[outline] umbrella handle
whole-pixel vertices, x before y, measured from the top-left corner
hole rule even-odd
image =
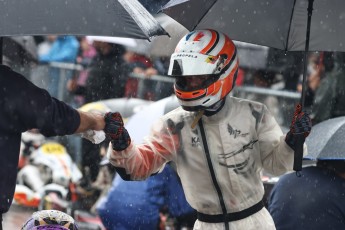
[[[303,153],[305,138],[304,133],[298,133],[300,134],[295,134],[296,146],[294,153],[294,159],[293,170],[297,172],[301,171],[302,169]]]

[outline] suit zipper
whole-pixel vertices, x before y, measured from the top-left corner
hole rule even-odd
[[[223,213],[224,219],[225,229],[228,230],[229,230],[229,224],[227,220],[227,212],[223,196],[214,171],[208,146],[204,128],[203,123],[201,118],[198,122],[200,130],[202,140],[205,153],[207,160],[209,170],[211,175],[212,181],[215,187],[219,200],[221,208]]]

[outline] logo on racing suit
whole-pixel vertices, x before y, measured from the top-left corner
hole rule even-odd
[[[242,146],[243,147],[237,150],[233,151],[229,153],[223,153],[218,155],[219,163],[220,165],[228,168],[233,170],[236,174],[240,174],[246,177],[252,173],[254,163],[253,158],[248,156],[246,159],[241,162],[233,163],[229,163],[232,162],[227,160],[229,160],[238,154],[244,153],[247,149],[253,149],[254,145],[259,140],[251,140],[250,142]]]
[[[244,137],[248,135],[250,133],[244,133],[242,134],[241,130],[234,129],[229,123],[228,126],[228,131],[231,137],[232,134],[234,137],[235,140],[238,136]]]
[[[191,142],[193,147],[201,146],[200,145],[200,138],[197,136],[193,137],[192,136]]]

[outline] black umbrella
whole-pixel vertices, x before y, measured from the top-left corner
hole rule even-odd
[[[320,160],[345,160],[345,151],[344,147],[345,141],[345,116],[341,117],[333,118],[319,123],[314,126],[310,134],[306,140],[306,143],[308,147],[308,154],[303,158],[313,160],[319,159]]]
[[[167,35],[167,33],[147,10],[136,0],[127,1],[125,0],[99,0],[95,1],[73,0],[67,0],[61,1],[55,0],[51,1],[45,0],[26,1],[18,0],[2,0],[0,4],[0,48],[2,44],[1,38],[5,36],[36,35],[47,35],[51,34],[66,35],[88,35],[111,36],[145,39],[150,40],[152,36]],[[0,58],[2,57],[0,51]]]

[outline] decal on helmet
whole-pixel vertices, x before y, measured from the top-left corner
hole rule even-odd
[[[185,40],[188,41],[191,36],[196,32],[194,31],[191,32],[186,35],[186,36]]]
[[[210,63],[214,64],[218,59],[218,57],[212,56],[208,56],[205,61],[206,63]]]
[[[214,31],[215,30],[210,30],[212,35],[212,37],[210,41],[204,49],[200,51],[200,53],[205,54],[209,54],[217,45],[219,41],[219,36],[218,32]]]
[[[201,38],[204,37],[204,33],[203,32],[199,32],[195,37],[193,40],[194,41],[200,41]]]

